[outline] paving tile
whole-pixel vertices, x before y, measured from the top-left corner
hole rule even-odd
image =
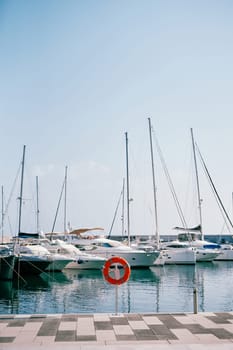
[[[134,334],[130,326],[128,325],[113,325],[113,328],[116,335],[134,335]]]
[[[233,337],[232,333],[231,333],[224,329],[218,329],[214,328],[216,329],[208,329],[210,333],[215,335],[217,338],[222,339],[229,339],[233,338]]]
[[[207,333],[209,334],[196,334],[196,336],[202,344],[209,343],[219,344],[221,341],[220,339],[215,336],[216,335],[211,334]]]
[[[233,319],[233,314],[230,312],[219,312],[215,314],[217,317],[224,319]]]
[[[32,344],[34,340],[36,337],[36,333],[31,331],[26,331],[28,332],[22,332],[15,337],[14,344],[18,344],[23,343],[23,344],[27,343],[28,344]]]
[[[29,331],[34,331],[38,332],[42,324],[41,322],[27,322],[22,329],[22,332]]]
[[[96,337],[97,341],[113,341],[115,340],[116,342],[116,336],[113,330],[96,330]]]
[[[90,316],[87,318],[78,318],[77,325],[77,327],[76,332],[77,336],[82,336],[95,335],[94,321],[92,316],[91,318]]]
[[[200,342],[198,337],[190,332],[189,330],[182,328],[184,329],[179,329],[175,328],[177,329],[171,329],[171,332],[175,334],[175,335],[181,342],[186,343],[196,343]]]
[[[95,321],[94,324],[95,329],[98,330],[112,330],[113,328],[113,326],[110,321]]]
[[[164,325],[151,325],[150,328],[156,336],[157,338],[161,340],[162,339],[178,339],[175,335],[175,334],[171,332],[171,330]]]
[[[31,317],[33,318],[29,318],[27,322],[34,323],[35,322],[39,322],[43,323],[44,322],[46,318],[36,317]]]
[[[209,329],[210,328],[217,328],[219,327],[218,324],[215,323],[206,317],[205,317],[201,315],[192,315],[193,319],[197,321],[197,323],[201,325],[201,326]]]
[[[89,342],[90,341],[92,342],[97,340],[96,337],[96,335],[78,335],[77,337],[76,335],[76,340],[79,341]]]
[[[220,323],[229,323],[230,325],[230,320],[229,322],[230,317],[229,316],[231,315],[228,315],[228,317],[225,317],[218,315],[214,316],[211,316],[205,317],[215,323],[219,324]]]
[[[38,332],[37,336],[55,336],[60,323],[60,319],[50,318],[52,319],[45,319],[43,323],[40,328],[39,332]]]
[[[110,318],[108,314],[95,314],[93,315],[94,321],[105,321],[110,322]]]
[[[191,317],[188,315],[185,316],[174,316],[174,317],[177,321],[183,325],[185,325],[197,323],[197,321],[193,319],[192,315]]]
[[[28,319],[15,319],[11,321],[10,321],[8,325],[8,327],[22,327],[26,324],[27,320]]]
[[[125,317],[129,320],[133,321],[137,321],[142,320],[142,315],[138,314],[125,314]]]
[[[34,338],[33,345],[34,343],[39,344],[37,343],[42,344],[54,344],[55,340],[55,336],[37,336]]]
[[[187,329],[192,333],[195,334],[201,333],[199,334],[205,334],[209,333],[209,329],[205,328],[198,324],[186,324],[185,327]]]
[[[12,343],[14,341],[15,337],[8,337],[4,336],[6,337],[0,336],[0,343]]]
[[[64,314],[66,315],[62,315],[61,320],[61,322],[67,322],[65,321],[70,322],[77,322],[77,320],[78,316],[76,315]]]
[[[165,325],[169,328],[183,328],[184,326],[179,322],[171,315],[158,315],[159,320]]]
[[[148,325],[163,325],[163,324],[159,318],[155,316],[143,316],[143,318],[144,322]]]
[[[143,321],[129,321],[129,324],[133,330],[140,329],[149,329],[148,325]]]
[[[128,322],[127,318],[123,317],[110,317],[110,320],[113,325],[127,325],[128,323]]]
[[[222,328],[226,330],[231,333],[232,333],[232,338],[233,336],[233,324],[231,323],[229,324],[221,324],[217,325],[220,327],[218,328]]]
[[[63,341],[68,342],[77,340],[76,339],[76,331],[74,330],[59,330],[56,334],[55,338],[55,342]]]
[[[151,329],[135,329],[134,332],[135,335],[137,340],[157,340],[158,338],[155,334]]]
[[[127,334],[129,335],[123,334],[116,334],[116,338],[118,342],[121,341],[136,341],[137,339],[135,335],[133,334]]]
[[[77,324],[77,322],[71,321],[61,321],[58,327],[58,330],[61,331],[72,330],[76,330]]]
[[[22,327],[5,327],[7,328],[3,328],[5,329],[1,331],[1,336],[11,337],[13,336],[17,336],[19,334],[22,329]]]

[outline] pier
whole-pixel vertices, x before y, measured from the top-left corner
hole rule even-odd
[[[86,349],[104,349],[108,350],[123,349],[139,349],[143,350],[156,349],[162,350],[171,349],[193,350],[222,349],[233,349],[233,312],[206,312],[204,313],[188,313],[166,314],[155,313],[115,314],[100,313],[98,314],[45,314],[41,315],[37,314],[31,315],[26,314],[8,315],[0,315],[0,350],[9,349],[74,349],[79,350]]]

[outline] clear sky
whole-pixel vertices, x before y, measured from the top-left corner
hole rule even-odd
[[[198,224],[198,219],[190,129],[193,128],[194,135],[223,203],[232,218],[233,167],[232,162],[233,138],[233,72],[232,68],[233,56],[233,2],[229,0],[199,0],[195,1],[177,0],[66,0],[0,0],[0,7],[0,127],[1,164],[0,181],[4,191],[5,205],[9,201],[8,215],[11,225],[5,219],[5,233],[17,234],[17,198],[19,194],[19,183],[13,186],[22,156],[23,145],[26,145],[25,178],[22,229],[26,231],[35,231],[35,177],[39,177],[39,192],[40,226],[42,231],[51,231],[64,178],[65,166],[68,165],[67,200],[67,219],[73,228],[99,226],[109,231],[126,174],[125,145],[125,131],[129,134],[129,161],[130,195],[134,200],[130,203],[131,234],[153,234],[155,229],[148,124],[150,118],[183,211],[189,226]],[[173,227],[181,224],[156,149],[154,149],[159,229],[161,234],[174,233]],[[227,232],[212,192],[199,161],[199,172],[202,201],[203,228],[206,233]],[[63,231],[63,209],[61,204],[55,231]],[[121,234],[121,207],[112,234]]]

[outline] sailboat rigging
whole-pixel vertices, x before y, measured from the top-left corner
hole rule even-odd
[[[130,245],[130,220],[129,205],[130,201],[129,196],[129,173],[128,150],[128,134],[129,133],[125,132],[125,138],[126,156],[126,183],[127,197],[126,202],[127,200],[127,224],[128,242],[129,247]]]
[[[115,210],[114,215],[110,229],[107,238],[110,238],[111,236],[112,231],[116,218],[119,207],[121,200],[122,197],[122,216],[121,218],[122,222],[122,226],[123,226],[124,210],[123,208],[124,204],[124,200],[123,202],[124,196],[124,178],[123,180],[123,186],[118,200],[117,205]],[[122,237],[123,235],[123,228],[122,229]]]
[[[233,227],[233,225],[231,220],[227,212],[219,195],[212,179],[209,172],[205,162],[197,145],[196,143],[196,147],[203,167],[208,179],[215,196],[219,207],[221,209],[221,213],[222,213],[226,224],[229,230],[227,223],[227,220],[230,225],[232,229]],[[225,218],[224,216],[225,214]]]
[[[195,144],[194,141],[193,130],[191,127],[191,137],[192,143],[193,155],[195,171],[196,178],[197,196],[198,200],[199,218],[199,230],[201,234],[201,239],[204,240],[204,236],[202,228],[202,213],[201,206],[202,202],[200,194],[200,188],[198,172],[196,156]]]
[[[153,148],[152,139],[152,135],[151,130],[152,132],[151,120],[152,119],[148,118],[149,125],[149,129],[150,147],[151,159],[152,171],[153,189],[154,206],[155,224],[155,229],[156,243],[158,250],[159,248],[159,244],[160,238],[159,240],[158,222],[158,217],[157,206],[156,189],[155,180],[154,161]]]
[[[66,233],[66,209],[67,191],[67,171],[68,167],[66,165],[65,170],[65,175],[64,180],[62,186],[61,192],[59,198],[58,204],[57,206],[54,220],[51,232],[51,236],[54,232],[54,231],[56,223],[59,210],[61,202],[62,196],[63,196],[63,192],[65,193],[64,198],[64,233]]]

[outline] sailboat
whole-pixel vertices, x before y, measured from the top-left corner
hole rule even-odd
[[[142,249],[138,249],[133,247],[131,243],[130,228],[130,216],[129,205],[130,201],[129,190],[129,176],[128,153],[128,135],[126,131],[125,135],[126,151],[126,187],[127,199],[126,197],[127,205],[127,244],[111,239],[103,237],[82,240],[83,246],[82,248],[88,250],[89,253],[96,254],[103,257],[107,259],[114,256],[118,256],[126,259],[129,264],[131,268],[148,268],[152,266],[159,255],[159,250],[150,251],[146,251]]]
[[[197,262],[211,262],[217,258],[220,254],[219,250],[220,246],[214,243],[208,242],[204,240],[204,236],[202,226],[202,212],[201,208],[202,202],[200,194],[200,189],[198,172],[195,147],[193,131],[191,127],[191,135],[193,155],[195,172],[196,183],[197,193],[198,208],[199,216],[199,224],[193,228],[186,228],[180,229],[185,233],[178,233],[178,240],[184,243],[185,242],[191,246],[195,250]],[[175,228],[178,229],[180,228]]]
[[[33,274],[38,275],[44,272],[51,262],[51,261],[47,255],[42,255],[37,252],[33,251],[29,249],[25,249],[25,243],[24,239],[20,239],[20,236],[22,236],[21,226],[22,214],[23,190],[24,179],[24,175],[25,155],[26,147],[24,144],[23,151],[23,155],[21,169],[21,182],[20,186],[19,205],[19,212],[18,231],[18,235],[15,239],[15,249],[18,255],[18,257],[16,260],[14,271],[19,277],[25,274]]]
[[[155,265],[166,264],[187,264],[191,265],[196,263],[196,257],[195,253],[191,247],[187,244],[181,243],[177,240],[160,244],[158,225],[157,204],[156,194],[154,166],[153,153],[152,136],[151,131],[152,129],[150,117],[149,119],[148,117],[149,125],[150,146],[151,154],[152,174],[153,180],[154,206],[155,213],[156,233],[156,239],[157,245],[160,249],[160,258],[155,263]],[[185,220],[181,209],[172,183],[167,169],[159,147],[157,142],[157,146],[162,163],[170,186],[172,191],[173,197],[177,206],[178,211],[182,221],[186,227]]]

